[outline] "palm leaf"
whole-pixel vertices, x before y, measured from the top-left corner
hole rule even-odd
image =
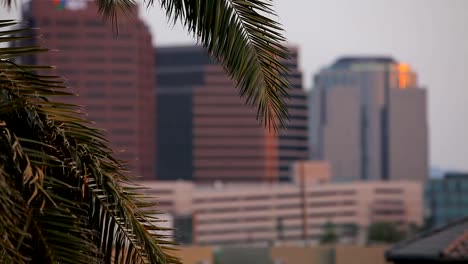
[[[257,118],[266,126],[276,129],[284,126],[289,114],[284,100],[288,97],[289,83],[285,75],[289,71],[281,62],[289,58],[289,52],[283,44],[285,40],[282,34],[282,28],[280,24],[271,18],[277,16],[272,7],[272,0],[159,0],[160,5],[170,20],[174,22],[181,22],[190,33],[202,44],[206,47],[211,55],[222,64],[230,76],[237,84],[240,90],[240,94],[245,98],[247,103],[257,107]],[[118,10],[128,10],[134,4],[134,0],[97,0],[101,13],[115,20]],[[153,5],[155,0],[145,0],[148,6]]]
[[[16,64],[11,58],[35,52],[44,52],[43,47],[30,47],[20,43],[16,47],[0,49],[0,144],[0,200],[2,211],[0,215],[0,263],[178,263],[178,259],[168,254],[164,246],[173,244],[172,240],[158,234],[157,220],[149,216],[155,203],[133,191],[135,187],[122,164],[113,157],[113,153],[101,131],[90,126],[90,122],[82,118],[78,106],[58,102],[61,96],[70,96],[61,79],[45,73],[51,67]],[[28,29],[8,29],[5,25],[12,25],[12,21],[0,21],[0,35],[10,37],[5,31],[16,34],[11,37],[11,41],[33,37]]]

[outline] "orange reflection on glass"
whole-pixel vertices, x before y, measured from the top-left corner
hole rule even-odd
[[[410,85],[410,69],[409,65],[403,63],[399,63],[397,67],[398,71],[399,87],[401,89],[407,89]]]

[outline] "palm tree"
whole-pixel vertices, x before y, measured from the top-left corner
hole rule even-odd
[[[155,205],[139,193],[139,187],[135,186],[126,175],[122,163],[114,158],[100,130],[90,127],[90,123],[81,117],[78,107],[49,100],[56,96],[69,95],[59,76],[39,75],[33,72],[52,68],[45,66],[15,64],[14,59],[21,55],[46,51],[40,47],[18,46],[0,49],[0,235],[0,263],[175,263],[179,261],[165,250],[172,242],[158,232]],[[0,21],[0,34],[2,42],[32,38],[26,29],[4,29],[18,24],[13,21]],[[15,33],[22,37],[11,37]]]
[[[155,204],[141,193],[141,188],[133,183],[121,161],[116,160],[101,131],[93,127],[81,114],[81,110],[76,106],[59,102],[53,97],[70,95],[60,77],[44,73],[53,67],[20,64],[16,58],[38,52],[47,52],[45,48],[23,44],[0,48],[0,263],[180,263],[172,254],[173,242],[160,232]],[[266,16],[274,15],[269,1],[251,0],[159,0],[160,5],[174,21],[181,21],[226,69],[233,79],[237,81],[241,95],[247,97],[247,102],[257,105],[259,118],[265,126],[276,128],[283,125],[287,114],[283,99],[287,97],[288,84],[283,75],[287,69],[278,61],[288,57],[288,50],[282,46],[281,26]],[[0,20],[0,43],[8,43],[35,38],[32,31],[11,20]],[[133,0],[96,0],[102,13],[114,19],[118,9],[126,10],[133,4]],[[3,0],[8,6],[13,0]],[[148,5],[154,4],[149,0]]]

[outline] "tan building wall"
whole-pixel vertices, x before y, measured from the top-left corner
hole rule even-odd
[[[331,167],[329,161],[313,161],[307,160],[309,161],[299,161],[294,163],[292,169],[292,178],[293,182],[300,184],[300,183],[311,184],[318,184],[330,182],[331,176]]]
[[[407,179],[424,180],[428,174],[428,128],[426,112],[426,91],[422,89],[392,89],[390,100],[390,134],[390,144],[389,148],[390,160],[390,179]]]
[[[317,243],[321,235],[325,223],[331,222],[339,226],[347,224],[357,224],[361,231],[365,230],[370,223],[377,221],[393,221],[404,224],[414,223],[421,226],[423,217],[422,204],[422,183],[411,181],[383,182],[370,182],[340,183],[331,183],[315,185],[307,185],[303,188],[294,184],[252,184],[244,185],[236,184],[200,186],[195,186],[187,182],[156,182],[142,184],[152,189],[151,194],[159,197],[158,201],[167,207],[160,207],[174,214],[192,214],[193,222],[193,243],[201,245],[267,245],[278,241],[285,242],[299,242],[305,239],[312,244]]]
[[[299,246],[293,247],[279,247],[271,248],[271,257],[276,263],[287,264],[388,264],[390,263],[385,261],[385,251],[387,248],[382,246],[380,247],[347,246],[321,247],[303,247]]]
[[[386,247],[381,246],[377,247],[347,246],[323,246],[315,247],[293,246],[276,246],[268,249],[270,253],[270,257],[274,264],[390,264],[384,260]],[[181,260],[185,264],[214,264],[214,249],[210,247],[203,247],[195,246],[193,247],[180,247],[175,253]],[[249,263],[255,263],[256,259],[251,259]],[[257,249],[253,247],[248,250],[254,251]],[[220,249],[222,255],[223,248]],[[263,248],[258,249],[263,251]]]
[[[172,214],[177,215],[186,215],[192,213],[192,202],[193,192],[195,187],[192,182],[180,181],[142,181],[137,183],[147,188],[146,193],[151,196],[154,197],[158,204],[158,210]]]
[[[385,261],[385,253],[386,247],[373,247],[351,246],[337,246],[335,249],[335,260],[334,264],[391,264]]]
[[[361,136],[359,128],[361,124],[360,90],[356,87],[337,87],[328,92],[325,105],[327,114],[326,123],[323,128],[323,160],[328,160],[331,164],[333,180],[356,180],[360,179],[362,170],[360,157],[361,157]]]
[[[209,247],[192,246],[190,247],[178,247],[176,251],[175,250],[175,255],[180,258],[182,264],[213,264],[213,252],[214,254],[213,248]]]
[[[302,247],[298,246],[292,247],[284,247],[275,247],[271,248],[271,256],[272,260],[276,263],[285,264],[318,264],[319,259],[320,249],[318,248]]]

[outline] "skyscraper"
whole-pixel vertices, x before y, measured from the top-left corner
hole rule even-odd
[[[418,87],[416,75],[407,65],[385,57],[346,57],[338,60],[331,66],[320,71],[314,78],[314,86],[310,93],[309,109],[310,127],[309,137],[311,158],[331,161],[332,178],[336,180],[388,180],[407,179],[424,180],[428,175],[428,129],[426,111],[426,91]]]
[[[230,181],[246,182],[251,181],[276,181],[288,178],[289,166],[292,161],[307,158],[307,119],[306,100],[301,83],[302,77],[297,66],[297,51],[294,51],[291,60],[287,62],[292,67],[289,79],[292,84],[290,106],[291,120],[286,131],[277,134],[262,127],[256,119],[256,108],[245,105],[233,83],[220,65],[214,63],[202,47],[192,46],[183,47],[156,48],[157,110],[157,178],[163,180],[187,179],[199,182]]]
[[[118,157],[129,162],[128,166],[134,173],[148,179],[155,178],[155,152],[154,147],[155,131],[154,110],[155,106],[154,91],[154,60],[151,36],[147,27],[138,17],[136,7],[133,14],[119,16],[119,29],[118,36],[113,30],[111,22],[104,22],[99,15],[94,1],[82,0],[67,1],[33,0],[25,8],[24,19],[30,22],[32,26],[40,28],[41,44],[55,51],[39,54],[32,58],[32,63],[57,66],[57,73],[65,78],[70,89],[80,96],[72,98],[63,98],[64,101],[82,105],[90,120],[95,121],[97,126],[105,129],[112,146],[118,151]]]

